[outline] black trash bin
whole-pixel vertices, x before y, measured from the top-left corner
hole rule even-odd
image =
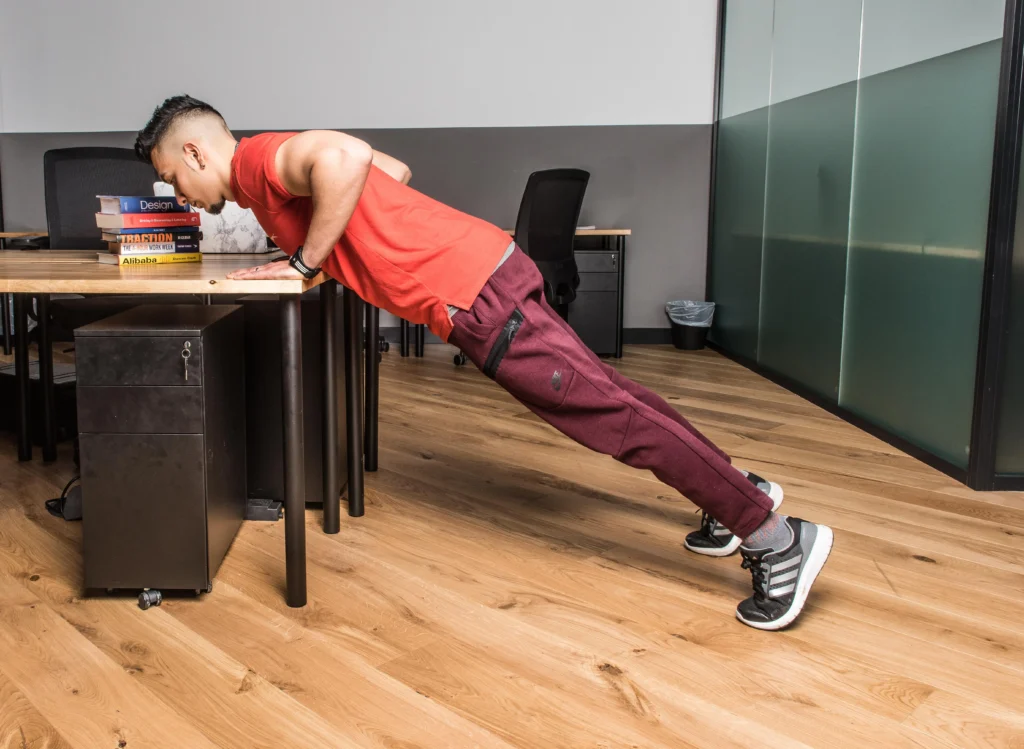
[[[699,350],[704,348],[707,334],[712,322],[715,304],[711,302],[703,302],[680,300],[666,304],[666,313],[669,317],[672,329],[672,340],[675,347],[682,350]]]

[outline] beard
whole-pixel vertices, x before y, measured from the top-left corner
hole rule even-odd
[[[225,206],[227,200],[223,199],[215,204],[211,205],[206,208],[206,212],[212,215],[220,215]]]

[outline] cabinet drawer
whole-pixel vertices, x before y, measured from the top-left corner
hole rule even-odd
[[[190,589],[205,588],[208,582],[204,442],[202,435],[81,434],[80,442],[83,499],[83,550],[86,587]]]
[[[176,386],[199,387],[202,383],[202,350],[200,337],[172,336],[153,337],[135,336],[77,336],[76,341],[76,358],[77,380],[79,386],[139,385],[144,386]],[[185,359],[182,354],[187,342],[189,352],[186,381]]]
[[[579,273],[594,272],[618,272],[619,256],[619,252],[575,252],[575,259]]]
[[[595,353],[601,355],[613,355],[617,353],[618,295],[612,292],[586,292],[577,294],[569,309],[568,322],[584,343]]]
[[[78,407],[78,428],[80,433],[189,434],[203,434],[202,389],[197,387],[161,386],[116,387],[108,386],[80,386],[77,391]]]
[[[596,291],[605,291],[616,292],[618,289],[618,273],[580,273],[580,284],[578,288],[578,292]]]

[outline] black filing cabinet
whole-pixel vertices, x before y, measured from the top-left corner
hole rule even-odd
[[[596,354],[622,357],[623,301],[623,260],[621,248],[616,249],[584,250],[577,249],[574,254],[580,279],[575,299],[569,304],[567,321],[583,342]]]
[[[246,505],[244,326],[242,308],[231,305],[143,305],[75,330],[77,391],[83,502],[85,588],[207,590],[244,518]]]

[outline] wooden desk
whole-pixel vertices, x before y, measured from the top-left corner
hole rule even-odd
[[[29,231],[7,232],[0,232],[0,240],[24,238],[29,237],[44,237],[48,236],[48,232],[44,229],[39,231]]]
[[[0,292],[15,294],[16,366],[19,396],[19,459],[30,459],[27,320],[27,304],[30,294],[38,298],[40,325],[40,369],[45,425],[44,460],[56,458],[53,400],[52,353],[48,328],[49,294],[54,293],[100,294],[279,294],[282,320],[282,396],[284,443],[287,603],[295,608],[306,604],[305,540],[301,376],[301,321],[299,296],[309,289],[320,287],[325,415],[336,414],[337,395],[334,311],[337,282],[322,274],[312,280],[227,280],[229,271],[267,262],[268,255],[207,255],[201,263],[125,268],[98,263],[94,251],[0,251]],[[346,288],[344,294],[346,393],[348,431],[349,515],[363,515],[363,490],[360,351],[362,331],[362,300]],[[324,416],[324,531],[337,534],[340,527],[340,472],[336,418]]]

